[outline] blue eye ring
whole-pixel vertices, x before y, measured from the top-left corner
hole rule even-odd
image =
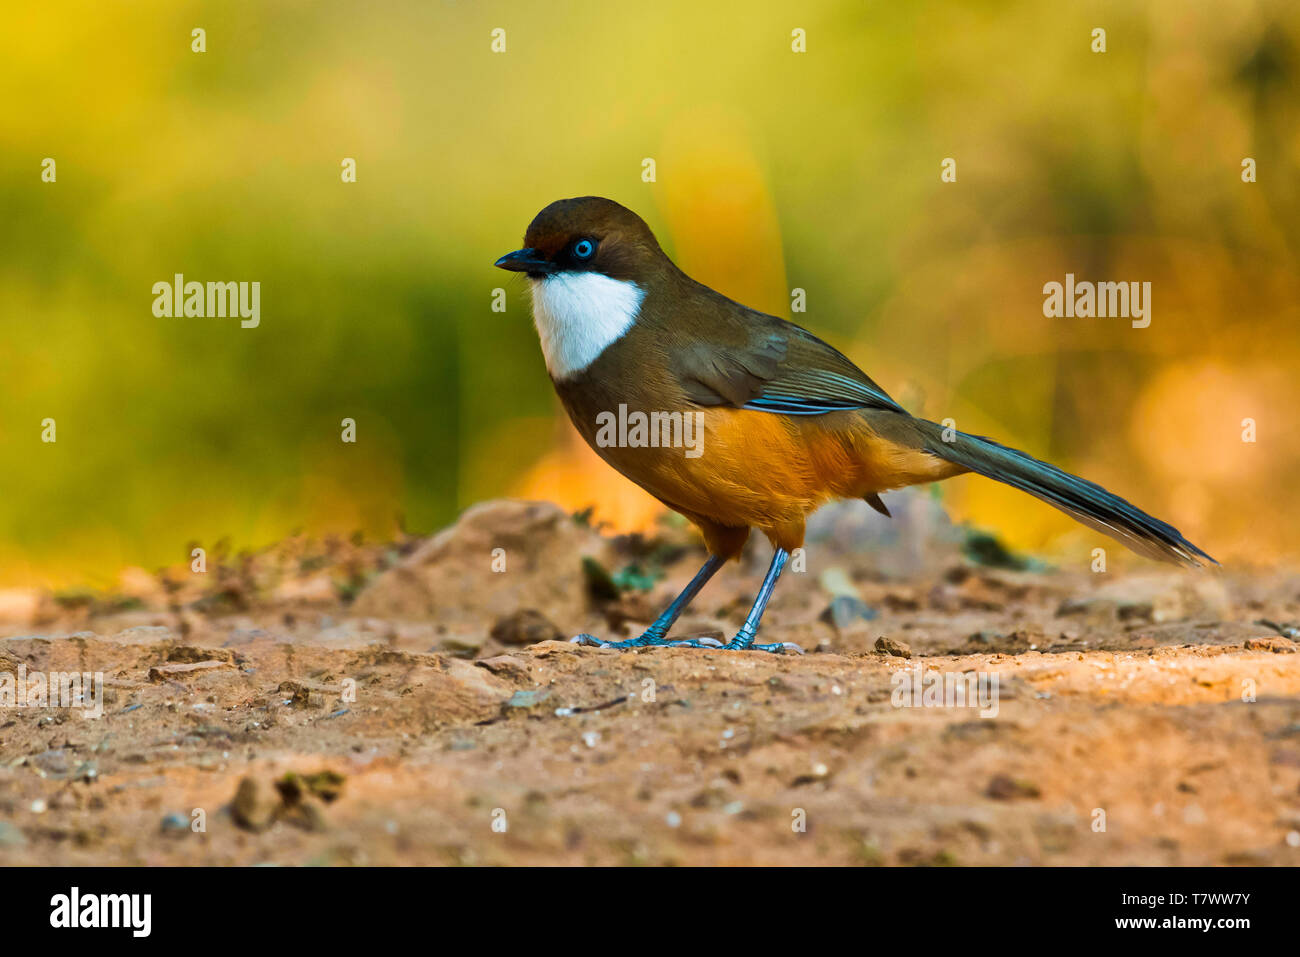
[[[595,254],[596,245],[595,241],[590,239],[583,239],[574,244],[573,250],[573,254],[575,258],[581,261],[589,260]]]

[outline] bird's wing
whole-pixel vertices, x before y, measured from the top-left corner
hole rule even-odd
[[[692,401],[705,406],[724,405],[790,415],[816,415],[850,409],[873,408],[905,412],[888,394],[840,352],[795,324],[748,310],[743,322],[738,321],[710,344],[696,342],[681,350],[675,358],[681,384]]]

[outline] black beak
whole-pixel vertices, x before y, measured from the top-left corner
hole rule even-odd
[[[495,262],[495,266],[509,271],[524,272],[533,277],[538,277],[555,271],[555,266],[545,258],[538,250],[531,248],[523,248],[510,253],[502,257]]]

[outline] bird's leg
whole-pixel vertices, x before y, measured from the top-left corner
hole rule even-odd
[[[711,554],[706,562],[686,587],[647,629],[637,641],[643,643],[652,643],[663,640],[682,612],[704,586],[725,563],[725,560]]]
[[[755,600],[740,630],[734,638],[723,647],[729,650],[759,650],[776,653],[783,653],[789,649],[802,654],[802,648],[791,642],[779,642],[767,644],[754,644],[761,618],[786,562],[789,554],[785,549],[777,547],[775,551],[771,564],[765,576]]]
[[[759,650],[774,653],[794,652],[802,654],[803,650],[794,642],[780,642],[765,644],[754,644],[761,618],[789,555],[785,549],[777,548],[756,598],[738,634],[726,645],[709,638],[673,640],[666,639],[667,632],[685,607],[724,563],[722,559],[712,555],[684,590],[640,637],[617,642],[605,641],[586,634],[579,635],[571,640],[575,643],[612,648],[630,648],[650,646],[721,648],[728,650]]]
[[[686,587],[639,637],[617,642],[604,641],[588,634],[581,634],[571,640],[575,643],[616,648],[630,648],[648,646],[671,646],[716,647],[721,644],[711,639],[697,639],[700,643],[669,641],[665,636],[683,611],[703,587],[725,563],[725,559],[711,554],[706,562]]]

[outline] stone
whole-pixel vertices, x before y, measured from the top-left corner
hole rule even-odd
[[[520,609],[534,609],[552,621],[579,621],[590,607],[586,583],[582,574],[582,560],[585,556],[609,565],[614,554],[610,542],[557,506],[549,503],[500,500],[481,503],[468,509],[454,525],[438,533],[395,566],[380,574],[360,593],[352,609],[355,614],[402,620],[436,619],[449,633],[472,632],[502,613]]]
[[[830,624],[838,631],[843,631],[856,623],[873,620],[879,613],[857,597],[841,595],[834,598],[820,616],[820,620]]]
[[[244,777],[240,782],[230,807],[232,818],[238,826],[246,830],[257,832],[264,830],[273,822],[276,806],[266,790],[253,777]]]
[[[911,659],[912,651],[906,643],[888,636],[880,636],[875,643],[875,651],[880,654]]]
[[[502,644],[519,646],[536,644],[548,640],[563,640],[564,635],[555,625],[540,612],[534,609],[522,609],[498,619],[491,629],[491,637]]]
[[[1297,653],[1297,647],[1296,643],[1280,637],[1261,637],[1259,638],[1251,638],[1244,641],[1243,648],[1248,651],[1264,651],[1276,653]]]
[[[224,670],[233,670],[233,666],[229,662],[210,660],[191,663],[180,663],[160,665],[152,667],[148,674],[149,680],[155,682],[192,678]]]

